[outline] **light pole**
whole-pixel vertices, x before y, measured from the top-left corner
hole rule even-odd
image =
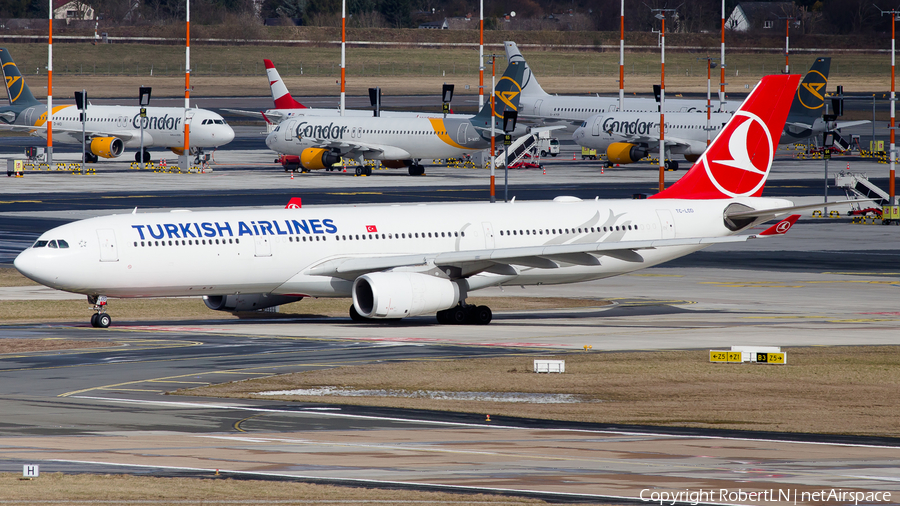
[[[86,161],[86,147],[85,124],[86,109],[88,105],[87,100],[86,91],[82,89],[82,92],[75,92],[75,96],[76,106],[79,111],[81,111],[80,116],[82,127],[82,148],[81,171],[82,175],[86,173],[85,167],[84,165]]]
[[[498,56],[506,56],[502,55],[492,54],[484,56],[491,58],[492,74],[492,84],[490,101],[491,109],[491,124],[490,167],[490,203],[496,203],[495,188],[495,114],[495,61]]]
[[[619,89],[619,112],[624,111],[624,24],[625,0],[621,0],[620,28],[620,67],[619,72],[620,76]]]
[[[656,12],[655,17],[661,20],[660,42],[661,48],[661,63],[660,108],[660,141],[659,172],[659,191],[662,192],[665,188],[665,113],[664,115],[665,107],[665,22],[667,13],[675,13],[676,9],[671,9],[663,8],[661,9],[651,9],[651,11]]]
[[[140,132],[141,140],[140,150],[141,166],[142,171],[145,167],[144,144],[144,140],[143,136],[144,132],[144,125],[147,114],[146,108],[149,104],[151,93],[151,87],[140,86],[139,91],[140,119],[141,134]]]
[[[698,60],[706,60],[708,73],[707,84],[707,103],[706,107],[707,111],[707,122],[706,126],[707,138],[707,146],[709,146],[711,142],[711,69],[716,66],[715,59],[708,56],[705,58],[698,58]]]
[[[725,64],[725,23],[726,19],[725,14],[725,0],[722,0],[721,7],[721,38],[720,61],[721,76],[719,96],[720,106],[720,113],[725,111]]]
[[[784,50],[785,58],[785,67],[784,74],[790,74],[789,65],[789,33],[790,21],[795,18],[788,16],[779,16],[778,19],[785,20],[786,24],[785,39],[785,52]]]
[[[895,146],[895,115],[896,111],[895,84],[895,79],[896,61],[895,57],[896,37],[896,22],[900,16],[900,10],[893,9],[888,11],[881,10],[882,15],[889,14],[891,17],[892,33],[891,48],[891,81],[890,104],[890,149],[889,153],[890,161],[889,184],[889,205],[894,206],[896,202],[895,195],[895,163],[896,159]]]
[[[517,118],[517,111],[508,109],[504,110],[503,119],[504,143],[505,147],[505,177],[504,202],[508,202],[508,181],[509,159],[509,149],[512,142],[511,138],[511,134],[515,129]]]

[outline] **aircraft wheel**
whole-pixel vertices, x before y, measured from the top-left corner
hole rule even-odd
[[[365,169],[365,173],[367,176],[371,176],[372,174],[372,169],[370,166],[366,166]]]
[[[492,312],[489,307],[485,306],[476,306],[474,313],[474,323],[480,325],[487,325],[492,319]]]
[[[107,313],[98,314],[96,320],[98,328],[108,328],[111,323],[111,318]]]
[[[458,307],[460,306],[448,310],[448,323],[457,325],[465,323],[468,318],[467,311],[462,307]]]
[[[140,152],[136,152],[135,155],[135,162],[141,163],[141,154]]]
[[[354,305],[351,305],[349,311],[349,315],[352,321],[357,322],[361,322],[366,321],[366,318],[359,314],[356,310]]]
[[[356,177],[362,175],[363,172],[361,167],[357,166],[355,170]]]
[[[94,327],[98,327],[97,320],[98,315],[99,314],[95,313],[91,315],[90,322],[93,328]]]
[[[437,322],[440,324],[448,324],[449,322],[448,314],[448,310],[437,311],[436,316]]]
[[[143,162],[145,163],[149,163],[151,160],[151,156],[149,152],[145,150],[144,152],[143,150]]]
[[[665,162],[665,170],[670,171],[677,171],[679,167],[677,161],[671,160],[669,160]]]

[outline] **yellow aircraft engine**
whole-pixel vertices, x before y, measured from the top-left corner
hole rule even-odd
[[[610,144],[607,150],[607,158],[610,163],[621,164],[628,164],[633,163],[647,156],[649,151],[635,144],[618,142]]]
[[[317,170],[329,168],[336,163],[340,162],[341,156],[337,153],[321,148],[307,148],[302,151],[300,155],[300,166],[307,170]]]
[[[90,151],[93,155],[105,158],[115,158],[121,155],[124,150],[124,145],[121,139],[114,137],[96,137],[91,139],[89,147]]]

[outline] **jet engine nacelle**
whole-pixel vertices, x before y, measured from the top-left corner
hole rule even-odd
[[[459,300],[459,288],[457,284],[447,279],[426,274],[407,272],[376,272],[363,275],[356,279],[352,288],[352,298],[355,309],[361,316],[369,318],[400,318],[432,313],[456,306]]]
[[[647,156],[649,151],[637,145],[629,143],[611,143],[607,149],[607,158],[610,163],[625,164],[633,163]]]
[[[299,296],[278,295],[263,293],[257,293],[253,294],[222,295],[210,296],[204,296],[203,300],[206,306],[213,310],[234,312],[253,311],[298,301],[303,298]]]
[[[410,160],[382,160],[381,165],[385,167],[397,169],[404,168],[412,165],[414,161]]]
[[[341,160],[340,155],[327,149],[319,148],[307,148],[302,151],[300,155],[300,165],[307,170],[321,170],[330,167]]]
[[[89,147],[89,150],[93,155],[105,158],[115,158],[121,155],[124,150],[124,144],[122,140],[116,137],[96,137],[91,139]]]

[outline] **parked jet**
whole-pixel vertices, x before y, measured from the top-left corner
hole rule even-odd
[[[356,158],[361,167],[365,159],[380,160],[388,167],[409,167],[409,175],[422,175],[424,171],[418,160],[458,157],[490,146],[491,106],[488,102],[476,116],[445,118],[347,117],[334,117],[308,116],[284,119],[266,138],[267,147],[279,153],[299,156],[301,166],[307,170],[323,169],[339,161],[342,157]],[[518,105],[524,66],[514,62],[508,66],[495,91],[494,120],[497,135],[502,132],[503,111],[507,108],[515,110]]]
[[[183,154],[185,115],[190,125],[190,143],[192,154],[201,154],[205,148],[214,148],[227,144],[233,140],[234,132],[221,116],[209,110],[196,108],[188,109],[186,115],[184,108],[164,107],[146,107],[147,117],[141,120],[139,106],[112,106],[88,105],[83,138],[80,112],[74,105],[62,105],[53,107],[53,123],[52,128],[55,142],[71,144],[85,144],[85,162],[95,162],[100,158],[118,158],[126,148],[139,148],[134,157],[136,161],[141,161],[141,122],[144,122],[143,141],[143,158],[145,162],[150,162],[150,154],[145,149],[154,147],[169,149],[179,155]],[[0,130],[19,131],[46,138],[47,107],[35,99],[8,51],[0,47],[0,59],[10,104],[0,108]]]
[[[573,134],[574,141],[581,146],[596,149],[607,154],[607,165],[632,163],[650,154],[659,152],[660,133],[658,112],[612,112],[592,115]],[[822,117],[825,107],[825,94],[831,58],[818,58],[810,68],[795,95],[779,143],[786,144],[804,141],[835,129],[868,123],[864,121],[839,122],[827,124]],[[665,116],[666,122],[666,168],[677,170],[678,162],[672,159],[672,155],[683,155],[688,161],[695,162],[707,147],[707,140],[716,136],[731,117],[731,113],[712,112],[709,123],[711,130],[708,135],[706,114],[691,112],[667,112]]]
[[[107,327],[111,321],[105,297],[202,297],[212,310],[237,311],[255,310],[299,300],[304,297],[353,297],[350,315],[354,320],[393,319],[436,313],[439,323],[487,323],[493,318],[490,308],[466,304],[470,291],[492,286],[572,283],[609,277],[650,267],[718,243],[735,242],[784,233],[797,218],[793,216],[758,234],[740,234],[753,226],[796,210],[822,206],[795,206],[788,200],[761,197],[799,76],[765,76],[694,167],[675,184],[647,200],[590,200],[559,196],[554,201],[412,205],[338,206],[111,215],[73,222],[47,231],[15,259],[15,267],[29,278],[53,288],[86,295],[97,311],[91,319],[94,326]]]
[[[598,113],[619,111],[619,97],[596,96],[552,95],[546,92],[542,88],[514,42],[506,40],[505,45],[507,57],[510,62],[520,62],[525,64],[525,73],[519,111],[519,120],[546,125],[565,125],[570,133],[577,128],[588,118]],[[679,99],[667,98],[665,102],[666,114],[673,112],[705,112],[707,108],[706,100]],[[625,110],[620,112],[659,112],[659,104],[654,98],[625,97]],[[739,104],[726,102],[724,111],[733,113]],[[718,109],[717,101],[713,106]]]

